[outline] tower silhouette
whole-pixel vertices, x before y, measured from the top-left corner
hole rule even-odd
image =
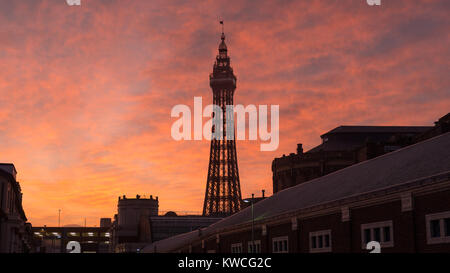
[[[210,75],[210,84],[213,94],[213,104],[219,106],[222,110],[222,117],[218,119],[223,128],[215,128],[214,124],[212,128],[212,133],[217,133],[216,130],[221,130],[223,133],[217,138],[211,137],[210,156],[206,190],[203,209],[203,216],[225,216],[230,215],[240,210],[241,204],[241,195],[239,175],[237,160],[236,147],[234,131],[234,115],[233,111],[227,111],[227,105],[233,105],[233,97],[236,86],[236,77],[230,64],[230,59],[227,53],[227,47],[225,43],[225,35],[222,28],[221,42],[218,48],[219,52],[213,67],[213,71]],[[227,129],[227,118],[229,122]]]

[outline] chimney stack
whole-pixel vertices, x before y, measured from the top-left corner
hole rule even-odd
[[[265,196],[265,190],[263,188],[262,193],[262,198],[266,197]]]
[[[297,144],[297,154],[299,155],[303,154],[303,150],[302,143],[298,143],[300,144]]]

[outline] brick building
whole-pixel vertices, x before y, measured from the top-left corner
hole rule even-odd
[[[254,252],[273,253],[302,252],[306,253],[327,252],[367,252],[366,243],[374,240],[380,243],[382,252],[450,252],[450,163],[450,132],[354,165],[281,191],[254,205]],[[235,252],[250,253],[252,226],[251,208],[247,208],[208,227],[149,244],[143,252],[193,252],[197,253],[218,252],[226,253]]]
[[[302,144],[298,144],[297,148],[297,152],[274,159],[272,163],[273,183],[273,193],[333,172],[357,163],[385,154],[438,135],[450,131],[450,113],[437,120],[434,127],[430,126],[340,126],[320,136],[323,143],[304,153]]]

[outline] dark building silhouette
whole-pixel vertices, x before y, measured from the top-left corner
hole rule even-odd
[[[433,129],[433,127],[423,126],[340,126],[322,135],[322,143],[306,152],[303,152],[302,144],[298,144],[296,153],[292,153],[288,156],[283,155],[282,157],[274,159],[272,163],[273,181],[273,192],[275,193],[282,190],[328,174],[352,165],[399,149],[415,142],[417,137]]]
[[[301,143],[297,145],[297,152],[280,158],[275,158],[272,163],[273,181],[273,192],[275,193],[284,189],[333,172],[354,164],[397,150],[401,148],[445,133],[450,131],[450,112],[435,122],[435,126],[340,126],[322,135],[322,144],[304,153]]]
[[[254,232],[254,252],[271,253],[317,253],[322,252],[367,253],[367,243],[374,240],[380,243],[381,253],[430,252],[450,252],[450,169],[450,131],[383,155],[362,162],[318,178],[306,183],[302,183],[274,194],[254,205],[254,217],[251,209],[247,208],[206,228],[152,243],[145,248],[142,252],[205,253],[211,252],[224,253],[249,253]]]
[[[240,210],[241,200],[241,195],[239,175],[237,159],[233,117],[234,113],[227,113],[226,105],[233,105],[233,98],[236,87],[236,77],[230,64],[230,58],[227,54],[227,47],[225,43],[225,36],[222,31],[219,53],[216,58],[212,73],[210,75],[210,86],[213,92],[213,104],[222,108],[222,117],[215,117],[223,127],[213,125],[212,130],[213,134],[219,134],[218,138],[213,137],[211,141],[210,154],[206,189],[203,210],[203,216],[221,216],[230,215]],[[230,126],[231,127],[227,128],[227,119]]]
[[[450,113],[449,113],[444,116],[440,118],[439,119],[439,120],[435,122],[435,126],[429,130],[425,131],[424,133],[420,134],[414,138],[414,142],[419,142],[436,136],[442,134],[449,132],[450,132]]]
[[[12,253],[33,252],[33,238],[31,228],[31,224],[27,223],[27,219],[22,204],[22,193],[20,185],[16,180],[17,171],[14,164],[6,163],[0,163],[0,253]]]
[[[112,224],[111,219],[112,218],[101,218],[100,221],[100,227],[107,227],[107,228],[111,227]]]
[[[222,219],[219,217],[206,217],[199,215],[179,215],[172,211],[168,212],[163,215],[159,215],[159,202],[158,197],[143,198],[137,194],[136,198],[119,197],[118,202],[118,211],[112,224],[110,229],[111,237],[111,243],[109,251],[118,253],[129,252],[138,252],[145,246],[152,242],[168,238],[176,235],[206,227]]]
[[[150,198],[143,198],[139,195],[136,195],[136,198],[127,198],[125,195],[118,198],[118,212],[115,216],[111,227],[112,239],[112,243],[110,249],[111,252],[129,252],[133,249],[135,253],[140,245],[151,242],[151,228],[149,220],[149,216],[157,216],[159,205],[158,197],[154,198],[151,194]]]
[[[152,241],[157,241],[161,240],[177,235],[191,231],[200,229],[208,226],[224,218],[219,217],[213,217],[198,215],[178,215],[174,212],[169,212],[163,215],[154,216],[150,217],[151,226],[152,230]]]

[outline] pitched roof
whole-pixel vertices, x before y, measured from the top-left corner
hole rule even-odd
[[[337,141],[333,140],[325,142],[313,148],[306,152],[307,153],[314,153],[324,151],[328,152],[339,151],[353,151],[358,148],[362,147],[364,144],[364,139],[358,139],[356,140],[341,140]]]
[[[417,180],[441,174],[450,174],[450,132],[436,137],[407,147],[364,162],[359,163],[332,173],[281,191],[266,199],[255,204],[254,209],[255,221],[272,218],[287,212],[297,211],[311,207],[367,193],[411,183]],[[198,238],[199,232],[194,231],[156,242],[148,246],[144,251],[153,251],[155,246],[158,252],[170,251],[178,247],[185,245]],[[202,230],[202,235],[211,235],[222,229],[241,224],[249,223],[251,219],[251,208],[247,208]]]
[[[392,136],[399,134],[408,134],[419,135],[433,128],[428,126],[339,126],[320,136],[323,139],[327,140],[306,152],[307,153],[312,153],[322,151],[352,151],[362,146],[366,141],[371,140],[372,142],[383,141],[387,141]],[[336,135],[339,137],[330,137]]]
[[[345,126],[340,126],[333,129],[322,135],[323,136],[334,133],[422,133],[434,127],[430,126],[347,126],[343,125]]]

